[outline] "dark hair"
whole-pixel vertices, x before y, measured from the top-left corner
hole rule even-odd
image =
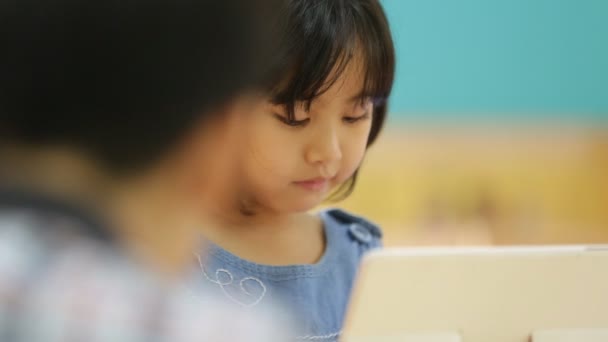
[[[268,0],[22,0],[0,1],[0,143],[14,142],[38,146],[49,144],[69,145],[90,154],[112,171],[118,173],[140,169],[161,158],[165,152],[185,136],[189,128],[203,118],[213,115],[212,109],[249,87],[261,86],[269,69],[264,51],[271,51],[276,38],[271,35],[277,29],[271,25],[278,3]]]
[[[280,58],[290,61],[282,66],[282,75],[289,75],[287,79],[278,80],[271,90],[273,103],[286,105],[289,118],[293,119],[296,104],[300,102],[309,107],[312,101],[329,89],[342,73],[355,54],[361,54],[365,72],[362,99],[371,98],[374,102],[373,121],[367,145],[373,144],[381,130],[387,113],[387,100],[393,84],[395,61],[395,53],[388,22],[379,0],[285,0],[282,17],[286,18],[284,34],[279,52]],[[358,171],[336,190],[331,199],[343,199],[352,193],[356,182]]]

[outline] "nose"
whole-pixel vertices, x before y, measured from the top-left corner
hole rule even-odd
[[[306,151],[306,160],[308,163],[318,165],[325,168],[339,162],[342,158],[342,153],[339,136],[335,128],[329,125],[326,128],[320,129],[316,132],[317,134],[312,135]]]

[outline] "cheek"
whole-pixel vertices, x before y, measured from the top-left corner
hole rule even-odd
[[[345,137],[342,144],[343,159],[339,176],[339,182],[342,182],[349,178],[359,168],[367,150],[367,141],[369,133],[372,124],[367,124],[350,131]]]
[[[342,167],[341,174],[344,178],[349,178],[357,169],[360,165],[365,155],[366,149],[365,143],[356,145],[350,145],[344,153],[343,163]]]
[[[250,126],[247,135],[246,153],[247,167],[247,172],[251,174],[266,178],[277,177],[287,177],[294,166],[298,153],[296,143],[293,136],[275,128],[276,123],[269,120],[259,120],[264,121]]]

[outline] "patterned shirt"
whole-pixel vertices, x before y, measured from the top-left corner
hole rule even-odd
[[[188,285],[191,279],[169,282],[130,258],[118,246],[103,224],[76,207],[38,196],[0,190],[0,341],[7,342],[43,341],[50,342],[89,342],[156,341],[160,342],[193,341],[284,341],[269,315],[253,315],[249,311],[230,308],[219,304],[217,299]]]

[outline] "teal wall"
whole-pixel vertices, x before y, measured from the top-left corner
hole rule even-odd
[[[608,0],[382,0],[392,28],[398,56],[397,75],[390,111],[402,119],[453,119],[457,120],[466,119],[553,119],[592,122],[599,121],[608,122]]]

